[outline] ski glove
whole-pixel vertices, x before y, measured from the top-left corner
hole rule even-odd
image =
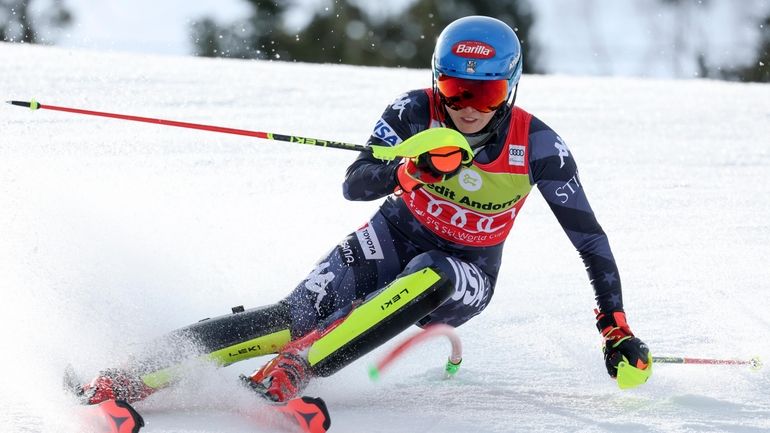
[[[464,152],[459,148],[452,146],[448,146],[431,150],[419,155],[415,158],[405,158],[396,170],[396,176],[397,184],[396,193],[411,192],[416,189],[425,184],[432,184],[439,183],[445,180],[459,172],[464,156]]]
[[[625,313],[621,310],[612,312],[604,313],[597,312],[597,326],[604,339],[604,358],[606,367],[610,376],[617,379],[619,387],[624,389],[638,386],[646,382],[652,373],[652,359],[647,345],[632,333],[626,321]]]

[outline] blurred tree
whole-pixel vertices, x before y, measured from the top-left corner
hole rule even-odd
[[[253,15],[245,21],[221,26],[206,17],[193,26],[193,34],[197,55],[245,58],[274,59],[290,61],[343,63],[376,66],[396,66],[425,68],[429,66],[436,38],[442,29],[453,20],[466,15],[486,15],[499,18],[513,27],[521,39],[525,53],[524,72],[539,72],[535,45],[529,38],[534,16],[527,0],[501,2],[496,0],[415,0],[403,12],[391,17],[374,17],[351,0],[335,0],[333,4],[315,12],[307,26],[298,32],[289,32],[283,24],[288,8],[284,2],[248,0],[254,9]]]
[[[723,74],[729,79],[736,79],[741,81],[754,82],[770,82],[770,13],[759,25],[761,32],[760,40],[754,61],[748,66],[727,71]]]
[[[310,22],[301,32],[295,35],[290,47],[291,56],[293,60],[318,63],[331,62],[364,65],[378,65],[380,56],[376,47],[380,44],[382,37],[380,30],[374,24],[365,11],[346,0],[337,0],[334,7],[315,12]]]
[[[263,59],[286,59],[290,54],[283,49],[288,37],[282,27],[283,16],[287,9],[285,2],[277,1],[247,0],[252,10],[251,16],[245,19],[222,27],[210,18],[204,18],[200,21],[192,24],[192,33],[196,55],[211,57],[225,57]]]
[[[770,82],[770,15],[759,19],[760,39],[757,45],[757,51],[751,65],[740,67],[711,64],[708,54],[709,50],[702,46],[694,46],[694,43],[690,42],[693,46],[697,71],[697,76],[737,81]],[[701,0],[696,4],[688,0],[658,0],[664,5],[675,9],[677,24],[674,29],[673,51],[673,71],[675,76],[681,76],[681,61],[687,53],[688,35],[693,33],[692,28],[697,19],[694,15],[703,8],[709,6],[711,0]],[[750,11],[750,19],[758,19]],[[701,44],[705,43],[701,34],[699,39]],[[749,11],[753,8],[749,3]]]
[[[693,42],[689,36],[693,35],[693,30],[697,25],[694,15],[700,10],[709,6],[709,0],[700,0],[696,3],[691,0],[659,0],[663,5],[672,8],[675,15],[675,24],[672,29],[673,33],[673,38],[671,46],[672,73],[674,77],[683,77],[683,72],[682,61]],[[699,69],[699,73],[702,73],[703,66],[707,60],[703,51],[705,50],[700,49],[700,53],[696,54],[696,61]]]
[[[535,73],[542,72],[538,65],[538,52],[537,45],[531,38],[535,15],[528,1],[524,0],[513,1],[483,0],[466,1],[462,0],[420,0],[409,9],[410,15],[416,18],[423,31],[430,34],[430,38],[423,38],[424,44],[418,45],[418,52],[426,54],[428,59],[432,53],[436,37],[444,27],[454,20],[464,16],[473,15],[483,15],[497,18],[505,22],[512,27],[520,39],[524,56],[524,73]]]
[[[73,18],[71,12],[66,8],[62,0],[49,0],[45,6],[36,8],[45,12],[32,16],[31,9],[32,0],[0,0],[0,37],[6,42],[39,43],[48,43],[52,42],[50,37],[44,36],[52,31],[71,25]]]
[[[531,28],[534,22],[534,16],[528,2],[524,0],[501,2],[497,0],[417,0],[402,14],[388,20],[376,27],[381,39],[378,50],[381,57],[379,64],[387,66],[401,66],[423,68],[428,66],[434,47],[436,38],[446,25],[461,17],[471,15],[483,15],[497,18],[507,23],[514,29],[522,43],[524,54],[524,73],[540,72],[537,63],[537,47],[530,38]]]

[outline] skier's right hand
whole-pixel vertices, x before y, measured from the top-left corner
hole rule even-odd
[[[621,310],[612,312],[597,314],[597,327],[605,340],[603,349],[606,368],[610,376],[617,379],[620,388],[632,388],[645,383],[652,373],[652,359],[647,345],[632,333],[626,321],[625,313]]]
[[[458,172],[461,166],[463,158],[463,151],[455,147],[442,147],[422,154],[415,158],[404,158],[396,171],[396,178],[398,186],[396,191],[409,193],[425,184],[431,184],[440,183]]]

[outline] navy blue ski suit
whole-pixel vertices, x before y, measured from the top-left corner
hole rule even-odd
[[[397,185],[395,172],[400,161],[384,162],[363,152],[348,168],[342,192],[348,200],[369,201],[387,197],[367,223],[346,237],[317,263],[310,275],[286,298],[291,308],[292,335],[299,336],[311,331],[318,323],[382,288],[398,276],[430,265],[440,269],[451,279],[456,290],[453,296],[417,324],[442,323],[459,326],[482,311],[490,303],[501,264],[504,238],[492,245],[472,245],[467,242],[456,242],[415,217],[424,213],[411,211],[405,198],[391,195]],[[513,110],[504,107],[491,122],[495,127],[469,139],[471,145],[481,145],[475,153],[474,164],[481,166],[499,159],[503,152],[510,152],[508,163],[524,165],[516,155],[519,148],[525,148],[529,185],[537,186],[585,264],[600,311],[622,310],[621,285],[617,268],[606,236],[591,210],[572,155],[563,140],[549,127],[534,116],[528,115],[528,125],[519,125],[511,121]],[[431,90],[419,89],[400,96],[384,112],[368,142],[377,145],[393,145],[429,127],[446,125],[437,117]],[[510,128],[526,126],[525,143],[518,147],[507,142]],[[421,188],[435,196],[440,189]]]

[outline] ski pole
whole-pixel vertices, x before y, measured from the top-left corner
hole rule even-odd
[[[6,101],[7,103],[18,106],[27,107],[33,110],[43,109],[80,114],[156,124],[224,133],[281,141],[291,142],[366,152],[372,152],[367,146],[312,138],[284,135],[266,132],[254,131],[201,124],[162,119],[104,112],[42,104],[34,100],[28,101]]]
[[[382,372],[398,358],[404,354],[407,350],[428,339],[437,336],[445,336],[450,340],[451,346],[451,353],[445,366],[445,377],[450,378],[456,375],[462,361],[462,345],[459,337],[452,326],[444,324],[437,324],[426,327],[418,333],[408,338],[393,349],[378,362],[370,367],[369,372],[370,379],[377,380]]]
[[[277,141],[296,143],[369,153],[378,159],[388,161],[400,158],[414,158],[425,152],[443,147],[457,147],[465,151],[468,159],[474,154],[467,141],[459,132],[446,128],[431,128],[413,136],[399,144],[394,146],[364,145],[297,136],[232,128],[164,119],[137,116],[42,104],[33,99],[29,101],[10,100],[5,102],[12,105],[30,108],[32,110],[44,109],[79,114],[155,124],[246,136]]]
[[[751,369],[756,370],[760,369],[762,366],[762,362],[759,357],[755,357],[748,360],[722,359],[695,358],[667,356],[653,356],[653,363],[685,364],[717,365],[748,365]]]

